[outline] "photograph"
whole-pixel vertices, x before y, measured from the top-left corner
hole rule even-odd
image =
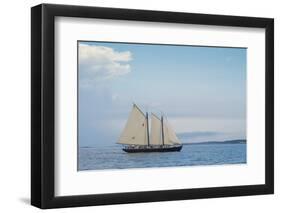
[[[78,114],[78,145],[77,167],[78,171],[114,169],[139,169],[169,167],[200,166],[229,166],[234,164],[247,165],[247,122],[246,118],[247,61],[247,47],[199,46],[174,44],[136,43],[116,42],[86,41],[78,40],[77,45],[77,71],[78,98],[77,102]]]

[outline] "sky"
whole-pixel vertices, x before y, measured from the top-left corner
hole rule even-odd
[[[78,114],[79,147],[111,145],[116,143],[122,131],[134,102],[145,112],[164,113],[171,125],[182,142],[188,142],[219,141],[237,139],[246,139],[246,62],[247,48],[209,47],[178,45],[118,43],[102,42],[88,42],[78,41],[78,81],[79,85]]]

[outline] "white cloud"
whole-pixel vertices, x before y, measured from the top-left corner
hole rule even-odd
[[[121,76],[131,72],[131,68],[129,63],[132,59],[132,55],[130,51],[119,52],[111,48],[103,46],[99,46],[83,44],[79,44],[79,71],[80,79],[83,84],[90,84],[100,80],[110,79],[117,76]]]

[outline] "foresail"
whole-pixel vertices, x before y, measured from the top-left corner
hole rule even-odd
[[[162,143],[162,138],[161,133],[162,135],[161,125],[161,121],[157,116],[152,113],[151,116],[151,125],[150,140],[150,144],[153,145],[161,145]]]
[[[135,105],[134,105],[132,110],[130,114],[124,129],[118,141],[118,143],[122,144],[131,145],[147,145],[147,125],[146,118],[142,111]]]
[[[171,126],[167,121],[165,121],[164,126],[164,144],[171,145],[177,144],[181,144],[180,140],[179,140]]]
[[[176,134],[170,125],[168,123],[168,127],[169,137],[170,141],[174,144],[181,144],[181,143],[177,136],[176,135]]]

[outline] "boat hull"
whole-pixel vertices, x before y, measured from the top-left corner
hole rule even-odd
[[[157,147],[141,148],[130,148],[132,147],[128,148],[123,148],[123,152],[124,151],[128,153],[132,153],[149,152],[177,152],[181,151],[182,147],[182,144],[181,146],[165,147]]]

